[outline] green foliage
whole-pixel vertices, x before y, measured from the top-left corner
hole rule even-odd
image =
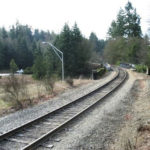
[[[9,31],[4,28],[0,28],[0,70],[8,70],[10,64],[11,59],[14,59],[17,66],[20,68],[24,69],[27,74],[33,72],[33,77],[37,79],[45,78],[46,77],[51,77],[54,73],[61,77],[61,61],[54,52],[53,49],[48,46],[44,46],[41,41],[47,41],[52,43],[59,49],[63,52],[64,56],[64,62],[65,76],[78,76],[81,74],[87,75],[91,72],[88,66],[94,51],[98,58],[99,59],[105,43],[104,40],[98,40],[95,33],[91,34],[90,40],[83,37],[81,32],[76,23],[74,25],[71,29],[66,23],[63,29],[60,34],[56,35],[57,34],[43,31],[39,31],[38,29],[33,30],[27,25],[22,25],[18,22],[11,27]],[[31,68],[33,65],[33,71]],[[99,53],[97,56],[97,52]]]
[[[102,67],[100,69],[99,67],[96,71],[95,73],[94,71],[94,79],[99,79],[106,71],[106,69]]]
[[[14,74],[18,69],[18,68],[13,58],[10,62],[10,69],[12,74]]]
[[[49,48],[48,48],[43,57],[44,57],[45,66],[46,72],[46,77],[50,77],[54,74],[59,74],[57,75],[61,74],[61,62],[57,55],[54,53],[53,49]]]
[[[93,49],[95,52],[102,53],[104,48],[105,44],[104,40],[99,40],[96,35],[96,34],[92,32],[90,35],[89,39],[93,47]]]
[[[116,65],[119,66],[121,62],[119,60],[118,62],[117,60]]]
[[[135,68],[137,72],[146,73],[147,67],[148,66],[144,65],[138,64],[140,65],[135,65]]]
[[[52,32],[52,33],[37,30],[37,28],[34,32],[32,28],[27,25],[22,25],[17,22],[16,25],[12,26],[8,32],[4,27],[2,28],[0,28],[0,70],[5,69],[9,69],[9,64],[12,58],[14,58],[16,63],[19,68],[25,69],[26,67],[30,67],[33,65],[35,57],[36,49],[38,48],[39,42],[44,41],[54,41],[56,36],[55,33]]]
[[[115,21],[113,20],[110,28],[109,29],[108,33],[110,37],[114,38],[122,36],[125,37],[141,37],[141,31],[140,20],[140,16],[136,13],[136,9],[133,8],[131,2],[128,2],[126,5],[124,10],[122,9],[121,8],[117,16],[117,20]]]
[[[24,74],[33,74],[33,68],[31,67],[26,67],[24,70]]]
[[[43,58],[44,57],[40,55],[38,56],[37,56],[34,62],[33,69],[33,77],[36,79],[43,79],[45,77],[46,73],[46,68],[45,63]]]
[[[140,22],[140,18],[138,14],[136,13],[136,9],[133,8],[131,3],[129,1],[126,5],[124,11],[122,8],[119,12],[117,18],[117,20],[112,22],[111,26],[109,29],[108,33],[110,36],[111,37],[107,42],[106,46],[104,50],[104,56],[105,60],[111,63],[115,64],[119,62],[126,62],[136,64],[143,64],[150,65],[150,57],[149,40],[147,36],[143,38],[140,36],[142,35],[141,31]]]
[[[3,40],[0,39],[0,68],[3,69],[4,69],[5,63],[5,52]]]
[[[120,62],[126,62],[136,64],[141,64],[139,63],[148,64],[146,65],[150,64],[150,49],[148,47],[148,43],[144,40],[146,39],[137,38],[139,37],[134,37],[126,39],[127,38],[119,37],[121,38],[111,39],[108,41],[104,51],[104,56],[105,60],[109,62],[110,63],[115,64],[119,61]]]
[[[105,68],[99,68],[96,70],[97,72],[100,76],[104,74],[106,70]]]
[[[120,37],[121,38],[113,39],[112,39],[108,41],[106,46],[104,50],[104,56],[105,60],[109,63],[116,64],[117,61],[122,61],[120,62],[125,61],[126,61],[126,54],[127,56],[126,52],[125,48],[126,50],[126,41],[125,39]]]
[[[49,48],[42,52],[41,53],[41,49],[40,47],[36,50],[36,54],[33,67],[33,76],[36,80],[37,79],[52,78],[50,77],[54,75],[54,74],[58,74],[58,76],[61,72],[61,63],[59,59],[55,53],[54,53],[53,49]]]
[[[63,51],[64,55],[64,60],[65,76],[76,76],[80,74],[85,74],[87,71],[87,63],[89,60],[91,56],[90,57],[91,51],[91,45],[89,41],[87,39],[83,38],[81,33],[78,27],[77,28],[77,24],[74,25],[72,29],[71,30],[67,24],[66,23],[62,31],[58,37],[56,39],[55,44],[59,49]]]

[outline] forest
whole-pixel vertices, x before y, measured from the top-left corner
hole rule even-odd
[[[103,63],[107,62],[113,64],[117,64],[121,62],[136,64],[150,65],[150,56],[149,39],[148,35],[142,35],[140,23],[140,17],[137,13],[135,9],[129,1],[122,10],[121,8],[117,16],[116,20],[113,20],[108,31],[108,35],[107,40],[99,39],[96,34],[92,32],[89,37],[90,38],[85,38],[82,34],[76,22],[73,27],[70,28],[68,24],[65,24],[62,30],[59,34],[52,32],[34,29],[28,25],[23,25],[18,22],[17,21],[15,25],[11,26],[9,30],[6,30],[5,27],[0,28],[0,71],[3,72],[10,70],[10,63],[12,59],[16,64],[18,69],[24,69],[25,73],[33,74],[33,77],[37,79],[41,79],[45,77],[45,76],[49,77],[54,74],[60,77],[61,73],[61,63],[59,59],[51,48],[50,46],[42,44],[43,41],[50,42],[60,50],[64,53],[64,60],[65,76],[69,76],[73,77],[78,76],[82,74],[87,75],[91,73],[89,63]]]
[[[64,53],[64,58],[65,76],[76,76],[80,74],[85,74],[89,71],[88,67],[88,63],[89,63],[92,57],[91,56],[98,53],[98,55],[102,54],[103,49],[106,41],[98,39],[95,33],[91,33],[89,39],[85,38],[82,34],[76,23],[74,25],[71,29],[67,24],[65,24],[60,34],[55,34],[54,32],[50,33],[49,31],[40,31],[37,29],[33,30],[32,28],[27,25],[23,25],[18,22],[11,27],[8,32],[4,27],[0,29],[0,68],[1,72],[4,71],[9,70],[11,60],[13,59],[17,65],[18,69],[25,69],[25,73],[33,73],[35,78],[39,79],[54,74],[61,74],[61,63],[59,59],[51,48],[50,46],[42,44],[43,41],[50,42],[54,45]]]
[[[94,77],[97,79],[107,71],[102,64],[109,63],[109,64],[120,65],[120,63],[135,64],[137,72],[146,72],[147,67],[150,67],[150,43],[148,35],[143,35],[141,28],[141,19],[130,2],[128,2],[123,9],[121,8],[115,20],[113,20],[108,30],[107,37],[105,40],[98,37],[93,31],[88,38],[83,35],[76,22],[72,27],[65,23],[60,33],[56,33],[52,32],[34,29],[28,25],[23,25],[18,22],[10,27],[9,30],[4,27],[0,28],[0,73],[11,73],[11,75],[6,77],[0,76],[0,106],[1,106],[0,110],[6,110],[11,108],[12,106],[16,109],[24,108],[29,105],[35,104],[39,101],[56,95],[61,87],[61,92],[68,87],[72,88],[74,85],[78,85],[74,82],[77,79],[81,80],[78,82],[84,82],[83,79],[88,80]],[[59,57],[49,44],[45,44],[42,42],[49,42],[55,46],[59,50],[63,53],[64,63],[64,71],[65,81],[61,82],[62,72],[62,63]],[[23,69],[25,75],[20,76],[14,75],[18,69]],[[100,68],[96,68],[98,64]],[[92,76],[93,70],[95,74]],[[93,81],[91,80],[86,82]]]
[[[142,34],[141,26],[140,23],[141,19],[139,15],[137,14],[136,9],[132,6],[131,2],[128,2],[123,10],[122,7],[117,15],[117,19],[112,21],[111,25],[108,31],[108,35],[109,37],[106,45],[104,51],[104,58],[109,62],[114,64],[118,64],[121,62],[129,63],[134,64],[146,65],[149,66],[150,64],[150,50],[148,33],[145,35]]]

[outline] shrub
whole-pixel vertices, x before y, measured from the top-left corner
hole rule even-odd
[[[18,69],[18,68],[14,60],[15,59],[11,59],[10,64],[10,69],[12,74],[14,74]]]
[[[137,72],[146,73],[147,67],[146,65],[136,65],[135,68]]]
[[[48,93],[49,94],[54,93],[54,87],[56,79],[51,77],[52,78],[44,78],[43,80],[44,86],[46,90]]]
[[[99,68],[98,70],[97,68],[97,72],[100,76],[104,74],[106,70],[105,68]]]
[[[118,62],[117,60],[116,65],[119,66],[121,62],[119,60]]]
[[[102,68],[99,68],[94,72],[93,77],[94,79],[98,79],[99,78],[106,72],[106,70],[103,66]]]
[[[33,78],[38,79],[44,79],[44,78],[46,74],[46,66],[44,62],[43,56],[39,55],[40,56],[37,56],[34,62],[33,67]]]
[[[26,81],[24,80],[23,76],[19,77],[14,75],[15,74],[10,74],[12,75],[8,76],[4,82],[3,87],[5,94],[4,99],[3,97],[4,101],[5,101],[12,104],[16,110],[17,109],[23,108],[23,100],[28,100],[28,103],[29,101],[31,105],[31,101],[29,97],[26,85]]]
[[[26,69],[25,67],[24,74],[33,74],[33,72],[32,67],[27,67]]]
[[[69,85],[70,86],[72,87],[73,85],[73,79],[69,77],[66,79],[66,81]]]

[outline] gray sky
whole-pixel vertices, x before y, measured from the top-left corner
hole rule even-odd
[[[30,25],[33,29],[37,28],[40,29],[52,31],[52,30],[57,33],[61,31],[64,24],[68,23],[71,27],[76,21],[83,35],[87,37],[89,36],[91,32],[95,32],[99,39],[106,38],[106,34],[111,23],[113,19],[116,19],[116,16],[121,6],[123,8],[128,1],[129,0],[0,0],[1,9],[0,10],[0,27],[4,26],[8,29],[11,25],[15,24],[18,19],[21,24],[26,24]],[[141,16],[141,24],[143,33],[146,33],[148,26],[147,22],[150,17],[150,12],[148,8],[150,8],[150,0],[130,0],[135,8],[137,9],[137,13]]]

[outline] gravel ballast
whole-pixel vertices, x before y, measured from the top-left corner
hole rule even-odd
[[[117,130],[119,130],[125,118],[125,116],[130,109],[132,105],[133,100],[132,97],[132,92],[134,92],[134,84],[136,79],[129,71],[129,79],[116,91],[106,99],[98,105],[93,109],[84,114],[84,115],[66,128],[65,132],[62,132],[55,136],[48,144],[49,144],[53,145],[53,149],[56,150],[86,150],[90,149],[97,150],[104,150],[108,149],[108,144],[115,139],[115,134]],[[56,143],[55,139],[60,139],[60,141]]]
[[[37,105],[31,108],[29,108],[19,111],[16,112],[0,118],[0,134],[4,133],[19,126],[24,124],[28,122],[52,111],[69,103],[86,94],[107,82],[113,78],[115,76],[116,72],[112,72],[112,73],[104,78],[96,81],[94,81],[91,83],[83,85],[77,88],[67,90],[65,93],[61,94],[56,97],[52,99]]]

